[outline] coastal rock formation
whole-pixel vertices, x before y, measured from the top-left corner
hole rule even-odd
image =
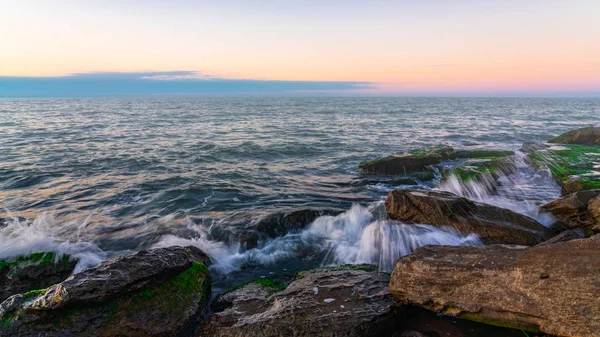
[[[571,144],[594,145],[600,145],[600,128],[592,127],[587,127],[569,131],[562,134],[557,137],[552,139],[547,142],[549,143]]]
[[[359,171],[363,174],[377,174],[400,175],[412,173],[419,171],[428,171],[430,166],[438,164],[443,160],[456,158],[456,154],[453,148],[448,146],[438,146],[419,150],[413,150],[405,153],[397,154],[367,162],[363,162],[359,164]]]
[[[12,261],[0,261],[0,303],[12,295],[47,287],[60,282],[70,276],[77,262],[78,261],[71,261],[68,256],[57,257],[53,252],[40,252],[16,258]]]
[[[47,289],[43,289],[13,296],[0,305],[0,336],[38,336],[41,332],[45,336],[171,336],[182,331],[206,304],[210,296],[211,278],[207,266],[209,259],[202,251],[194,247],[171,247],[144,251],[107,260],[97,266],[73,275],[66,280]]]
[[[528,160],[532,165],[536,169],[548,172],[557,182],[562,188],[563,195],[584,190],[596,189],[600,189],[600,174],[597,168],[600,164],[600,146],[596,145],[585,145],[567,144],[563,145],[535,144],[527,143],[523,145],[522,150],[528,154]]]
[[[394,331],[388,324],[395,324],[393,320],[386,319],[392,315],[390,308],[392,300],[387,288],[390,276],[378,272],[374,266],[349,266],[345,267],[326,268],[303,272],[283,290],[263,281],[251,283],[220,296],[215,302],[214,307],[216,312],[201,328],[195,336],[225,336],[229,337],[264,336],[376,336],[379,332]]]
[[[552,237],[554,233],[530,217],[516,213],[510,210],[491,205],[475,202],[448,192],[440,191],[419,191],[404,189],[396,189],[388,194],[385,203],[388,214],[392,219],[400,220],[406,223],[415,223],[428,224],[441,227],[450,226],[465,234],[476,233],[484,243],[489,244],[499,243],[521,245],[536,245]]]
[[[503,246],[471,247],[428,246],[417,249],[413,254],[401,258],[397,263],[391,278],[389,289],[397,305],[416,305],[440,313],[489,324],[545,333],[558,336],[600,336],[600,307],[597,302],[600,297],[600,260],[596,257],[600,247],[600,237],[576,240],[544,246],[521,248]]]
[[[552,201],[541,206],[542,209],[550,213],[559,220],[562,224],[568,228],[590,228],[597,224],[600,224],[600,209],[598,205],[600,198],[600,189],[588,190],[573,193]]]

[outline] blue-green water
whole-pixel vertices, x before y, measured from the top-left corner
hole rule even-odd
[[[216,271],[225,274],[254,266],[259,274],[272,270],[293,269],[296,264],[326,262],[382,262],[382,254],[390,254],[392,260],[423,243],[477,244],[476,238],[441,232],[428,226],[399,229],[401,224],[388,224],[378,211],[382,200],[393,184],[383,179],[366,179],[357,173],[359,161],[422,146],[445,144],[460,148],[485,148],[518,149],[523,142],[543,141],[567,130],[600,123],[600,99],[332,98],[116,98],[109,99],[0,99],[0,218],[5,219],[0,232],[0,258],[37,249],[63,250],[88,257],[89,265],[111,255],[161,245],[193,243],[205,249],[217,263]],[[323,224],[272,242],[262,242],[259,248],[248,252],[229,237],[226,242],[214,236],[215,228],[242,226],[268,212],[308,207],[339,207],[350,211],[340,217],[319,219]],[[527,180],[515,179],[509,187],[526,191],[516,196],[508,192],[490,197],[490,201],[526,212],[519,204],[525,201],[536,205],[558,194],[558,190],[550,181],[524,169]],[[372,231],[369,236],[386,235],[391,241],[384,247],[370,247],[364,231]]]

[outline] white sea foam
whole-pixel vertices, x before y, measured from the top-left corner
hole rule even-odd
[[[26,220],[21,220],[8,213],[11,218],[4,227],[0,228],[0,259],[5,260],[10,260],[20,256],[26,255],[38,252],[53,252],[57,260],[66,255],[73,259],[78,261],[73,272],[75,273],[99,263],[108,256],[95,244],[78,239],[79,232],[87,223],[87,219],[81,222],[74,221],[61,223],[55,220],[53,216],[43,212],[32,221]],[[56,234],[59,229],[64,229],[71,228],[75,233],[76,240],[64,240],[57,238]]]
[[[164,236],[154,247],[159,247],[192,245],[200,248],[210,256],[213,263],[211,269],[221,273],[228,273],[238,269],[243,265],[265,265],[274,264],[284,260],[309,255],[315,256],[324,255],[323,264],[378,264],[381,271],[391,271],[397,259],[424,245],[482,245],[476,235],[462,235],[450,228],[439,228],[427,225],[408,225],[395,221],[381,220],[380,210],[382,203],[375,203],[369,208],[356,204],[349,210],[337,216],[323,216],[318,218],[302,232],[289,234],[266,242],[259,248],[243,251],[239,245],[229,246],[223,243],[209,240],[206,233],[202,234],[198,238],[186,239],[170,235]]]

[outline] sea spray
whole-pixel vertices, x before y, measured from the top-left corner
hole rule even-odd
[[[101,250],[98,246],[93,243],[79,240],[71,241],[57,238],[56,233],[59,228],[67,226],[73,227],[75,231],[83,225],[85,225],[85,220],[79,224],[73,221],[64,223],[58,223],[51,214],[43,213],[38,216],[32,221],[14,216],[8,211],[9,217],[5,222],[4,226],[0,228],[0,260],[11,260],[17,257],[27,255],[38,252],[53,252],[57,261],[63,256],[69,256],[70,259],[78,261],[73,273],[76,273],[82,270],[97,264],[107,257],[107,253]]]
[[[390,272],[398,258],[411,253],[414,249],[426,245],[482,245],[476,234],[463,235],[450,228],[442,228],[426,225],[407,225],[397,221],[386,220],[379,210],[383,204],[379,202],[366,207],[355,204],[347,211],[337,216],[323,216],[318,218],[303,231],[292,233],[265,242],[255,249],[245,250],[239,245],[227,245],[223,242],[211,241],[205,233],[196,238],[189,239],[166,235],[154,247],[165,247],[175,245],[193,245],[205,251],[211,258],[212,264],[211,269],[217,273],[226,274],[250,266],[267,266],[294,260],[312,260],[319,258],[315,265],[348,264],[377,264],[382,271]]]

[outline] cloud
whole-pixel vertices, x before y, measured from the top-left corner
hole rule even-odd
[[[188,71],[168,71],[166,72],[100,72],[78,73],[65,76],[49,77],[0,77],[0,97],[92,97],[115,96],[168,95],[302,95],[308,92],[320,93],[331,92],[350,92],[360,90],[378,89],[376,83],[355,81],[286,81],[251,79],[231,79],[214,77],[200,72]]]

